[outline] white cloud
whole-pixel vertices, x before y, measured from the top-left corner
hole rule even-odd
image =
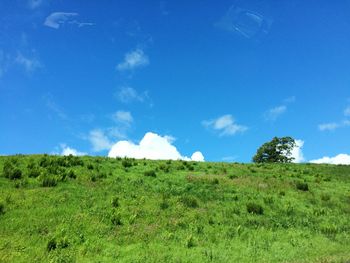
[[[284,113],[286,112],[287,108],[285,105],[281,105],[268,110],[264,115],[265,119],[269,121],[274,121]]]
[[[344,115],[347,117],[350,117],[350,106],[348,106],[344,111]]]
[[[304,141],[302,140],[295,140],[296,146],[292,149],[291,153],[291,157],[293,157],[294,158],[292,162],[296,163],[300,163],[304,161],[305,161],[302,150],[303,144],[304,146]]]
[[[344,126],[348,126],[348,121],[343,121],[341,124],[341,122],[339,123],[335,122],[325,123],[318,125],[318,129],[321,131],[333,131]]]
[[[130,112],[126,111],[117,111],[117,112],[113,114],[113,118],[115,122],[123,124],[128,126],[133,122],[133,118]]]
[[[128,86],[124,86],[120,88],[119,88],[115,95],[118,100],[123,103],[128,104],[126,103],[141,102],[149,102],[150,106],[154,105],[153,104],[150,97],[149,96],[147,91],[145,91],[141,93],[134,89],[134,88]]]
[[[199,151],[196,151],[196,152],[192,154],[191,159],[192,161],[203,162],[205,161],[204,158],[203,154]]]
[[[96,129],[91,131],[90,132],[88,138],[88,139],[92,145],[93,149],[91,149],[95,152],[99,152],[105,150],[109,150],[112,146],[113,145],[110,141],[106,134],[101,130],[100,129]]]
[[[60,25],[62,25],[71,20],[75,17],[79,15],[78,13],[57,12],[56,12],[52,13],[45,19],[44,25],[55,29],[59,29],[60,27]]]
[[[31,58],[25,57],[22,53],[18,53],[16,59],[15,58],[15,63],[16,63],[24,68],[27,73],[31,73],[37,69],[41,67],[41,64],[38,59],[34,58],[36,57]]]
[[[66,156],[70,155],[77,156],[81,156],[86,155],[88,154],[84,152],[80,152],[73,148],[71,148],[64,144],[61,144],[60,146],[62,150],[60,155]]]
[[[183,160],[204,161],[204,157],[200,152],[196,152],[192,155],[192,159],[181,155],[175,146],[171,142],[170,137],[166,136],[163,137],[157,134],[151,132],[147,132],[139,143],[140,144],[135,144],[129,141],[120,141],[113,145],[108,154],[109,157],[126,157],[140,159],[147,158],[145,159],[160,160]]]
[[[216,131],[218,131],[220,136],[227,136],[234,135],[237,133],[246,131],[248,128],[245,126],[237,124],[233,118],[232,115],[228,114],[217,118],[217,119],[202,122],[203,125]]]
[[[136,50],[126,53],[124,57],[124,61],[118,64],[116,68],[117,68],[118,71],[132,70],[139,67],[146,66],[149,64],[149,60],[147,55],[145,55],[142,49],[136,49]]]
[[[309,161],[311,162],[309,163],[314,163],[319,164],[323,163],[330,164],[339,164],[350,165],[350,155],[346,154],[339,154],[334,157],[326,157],[328,156],[318,159]]]

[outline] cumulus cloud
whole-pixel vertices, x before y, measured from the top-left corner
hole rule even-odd
[[[61,151],[60,155],[66,156],[71,155],[76,156],[80,156],[87,155],[87,153],[83,152],[79,152],[79,151],[64,144],[61,144],[60,146],[62,151]]]
[[[281,105],[270,109],[266,112],[265,112],[264,116],[266,120],[270,121],[274,121],[284,113],[286,112],[287,108],[285,105]]]
[[[231,136],[236,134],[237,133],[242,132],[240,133],[245,132],[248,128],[245,126],[237,124],[232,116],[233,115],[228,114],[217,118],[217,119],[207,121],[203,121],[202,124],[206,127],[218,132],[220,136]]]
[[[113,118],[115,122],[123,124],[128,126],[133,122],[133,118],[130,112],[126,111],[117,111],[117,112],[113,114]]]
[[[346,154],[339,154],[333,157],[326,157],[328,156],[318,159],[309,161],[311,162],[309,163],[323,164],[321,163],[330,164],[337,164],[350,165],[350,155]]]
[[[304,141],[302,140],[297,140],[299,139],[295,140],[296,146],[292,149],[291,153],[291,157],[293,157],[294,158],[292,162],[296,163],[300,163],[304,161],[305,161],[302,150],[303,144],[304,146]]]
[[[113,145],[106,134],[101,130],[100,129],[97,129],[90,131],[88,138],[88,139],[92,145],[93,149],[91,149],[95,152],[99,152],[105,150],[109,150],[112,146]]]
[[[129,141],[120,141],[113,145],[108,154],[109,157],[126,157],[140,159],[147,158],[145,159],[160,160],[183,160],[204,161],[204,158],[201,152],[195,152],[191,158],[186,157],[181,155],[177,149],[172,143],[172,137],[165,136],[161,136],[151,132],[147,132],[144,136],[141,141],[137,144]]]
[[[120,71],[132,70],[139,67],[146,66],[149,64],[149,60],[147,55],[145,54],[143,50],[138,48],[138,49],[132,51],[125,54],[124,59],[124,60],[116,66],[117,70]]]
[[[198,151],[194,153],[193,153],[191,157],[191,159],[192,161],[203,162],[205,161],[203,154],[199,151]]]
[[[27,73],[31,73],[35,71],[37,69],[41,67],[41,64],[37,58],[33,57],[32,58],[26,57],[21,53],[18,53],[16,59],[15,58],[15,63],[23,67],[24,69]]]

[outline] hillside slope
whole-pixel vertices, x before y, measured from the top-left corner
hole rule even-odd
[[[179,161],[156,161],[106,158],[98,157],[68,157],[38,155],[0,157],[0,262],[346,262],[350,260],[350,166],[313,165],[309,164],[265,164],[200,163]]]

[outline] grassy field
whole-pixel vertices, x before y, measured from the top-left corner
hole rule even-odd
[[[315,165],[307,164],[277,164],[201,163],[178,161],[157,161],[122,159],[112,159],[100,157],[68,157],[38,155],[0,157],[0,262],[201,262],[350,262],[350,166]]]

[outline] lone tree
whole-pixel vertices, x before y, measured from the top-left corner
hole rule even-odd
[[[271,141],[263,144],[257,151],[257,152],[253,158],[253,162],[258,163],[288,163],[292,162],[295,158],[291,156],[291,152],[296,145],[295,140],[291,137],[274,137]]]

